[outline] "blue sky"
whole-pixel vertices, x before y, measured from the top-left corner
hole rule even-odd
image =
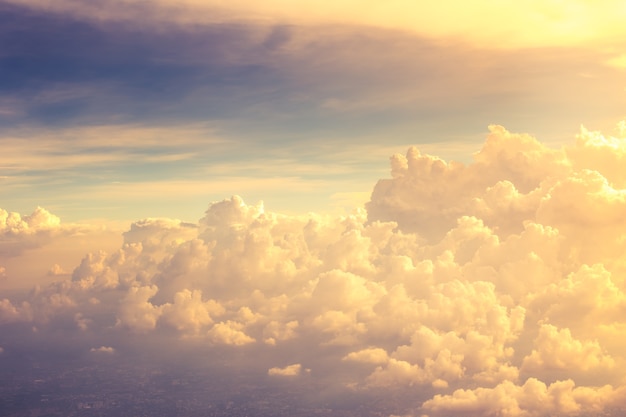
[[[598,39],[567,41],[558,37],[526,40],[521,34],[534,28],[514,30],[504,41],[475,18],[474,23],[435,31],[425,23],[423,32],[403,23],[401,9],[384,21],[355,13],[352,19],[335,19],[328,3],[311,10],[312,19],[302,19],[287,6],[282,14],[275,12],[281,3],[254,8],[240,2],[225,10],[210,2],[154,3],[104,1],[86,5],[68,0],[52,6],[34,1],[1,2],[0,144],[5,150],[0,169],[3,192],[2,207],[10,211],[30,212],[37,206],[45,206],[69,221],[97,218],[128,221],[146,216],[180,216],[194,221],[210,202],[238,194],[251,202],[263,200],[277,211],[295,212],[348,210],[366,201],[376,180],[388,176],[388,157],[413,145],[445,159],[471,160],[471,153],[479,150],[490,124],[499,124],[514,132],[527,132],[554,146],[572,141],[581,126],[608,131],[621,119],[625,107],[623,67],[606,64],[620,54],[614,45]]]

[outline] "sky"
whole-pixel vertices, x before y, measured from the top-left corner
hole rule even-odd
[[[485,139],[488,125],[498,124],[516,132],[530,133],[555,146],[571,142],[581,126],[610,133],[623,116],[625,62],[622,22],[626,12],[621,2],[515,2],[437,2],[436,6],[420,2],[365,2],[343,1],[319,2],[306,12],[293,2],[239,2],[185,1],[33,1],[0,2],[2,55],[0,117],[2,208],[28,214],[38,206],[52,210],[65,221],[118,220],[126,223],[146,216],[179,218],[195,222],[208,203],[237,194],[254,203],[262,201],[281,212],[346,212],[366,202],[374,182],[388,174],[388,156],[416,145],[447,160],[469,161]]]
[[[245,364],[271,378],[330,380],[338,392],[404,394],[389,416],[546,416],[621,415],[625,407],[626,297],[626,43],[626,7],[622,1],[397,1],[340,0],[315,2],[307,8],[290,1],[111,0],[81,1],[5,0],[0,2],[0,325],[0,364],[44,343],[114,357],[139,354],[159,340],[194,349],[190,357],[218,350],[233,360],[243,352],[259,359]]]

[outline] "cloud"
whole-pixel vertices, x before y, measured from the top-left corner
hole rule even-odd
[[[116,325],[122,327],[126,327],[140,332],[144,332],[155,328],[158,319],[161,314],[162,307],[153,305],[149,300],[157,293],[158,289],[154,284],[149,286],[130,287],[122,301],[122,306],[119,312]]]
[[[523,226],[523,221],[531,217],[545,191],[539,185],[555,176],[561,176],[570,170],[570,163],[562,151],[553,150],[545,146],[529,135],[512,134],[500,126],[490,126],[490,132],[482,149],[474,155],[474,162],[466,165],[453,161],[449,163],[433,156],[423,154],[415,147],[409,149],[406,155],[395,154],[391,160],[392,179],[378,180],[367,207],[370,220],[393,220],[398,222],[400,227],[408,231],[417,231],[427,239],[441,239],[463,215],[476,215],[492,228],[504,232],[519,232]]]
[[[269,369],[267,373],[271,376],[281,376],[285,377],[296,376],[300,375],[303,370],[301,364],[293,364],[287,366],[283,368],[275,367]],[[307,369],[303,371],[308,371]]]
[[[539,328],[539,334],[535,340],[536,349],[533,349],[532,353],[524,358],[521,368],[533,371],[540,371],[544,369],[569,369],[567,370],[579,369],[583,371],[598,367],[608,368],[609,369],[615,366],[614,360],[609,356],[604,354],[597,341],[580,341],[573,338],[569,329],[558,329],[554,326],[545,324]]]
[[[49,269],[48,274],[48,275],[53,276],[57,276],[66,275],[69,273],[63,269],[60,265],[56,264],[55,264]]]
[[[395,123],[401,113],[427,124],[438,114],[434,108],[457,117],[475,109],[483,124],[485,103],[496,94],[498,107],[488,105],[489,111],[505,117],[515,110],[528,111],[536,105],[557,103],[571,106],[571,94],[559,101],[562,92],[570,93],[573,85],[583,96],[619,82],[614,70],[603,63],[624,45],[606,46],[620,35],[599,36],[615,18],[617,33],[624,30],[611,6],[590,9],[586,3],[563,11],[563,20],[546,18],[543,4],[510,5],[496,8],[484,1],[482,5],[430,4],[363,5],[359,2],[318,2],[303,16],[301,10],[281,0],[252,7],[246,2],[235,2],[225,7],[222,2],[152,2],[101,0],[88,5],[74,1],[47,2],[14,0],[2,6],[6,22],[20,22],[1,26],[0,37],[22,36],[31,51],[23,50],[23,44],[8,43],[5,54],[17,67],[5,80],[7,111],[0,113],[13,127],[29,124],[94,126],[103,133],[112,119],[139,131],[173,120],[179,127],[211,120],[218,129],[239,119],[238,141],[254,130],[256,138],[278,119],[282,121],[281,132],[319,141],[316,120],[346,132],[357,129],[364,136],[379,126],[381,111]],[[144,157],[154,161],[168,157],[160,152],[172,142],[159,140],[154,153],[146,152]],[[75,161],[111,161],[110,155],[100,149]],[[191,159],[195,154],[171,149],[170,158]],[[129,149],[113,139],[113,147],[124,160]],[[534,75],[523,69],[527,65],[539,65],[546,70]],[[72,162],[66,151],[57,156],[63,164]],[[576,100],[577,107],[593,110],[585,100]],[[576,73],[593,73],[583,84]],[[542,49],[530,47],[552,46],[548,59]],[[603,48],[595,47],[594,38],[601,37]],[[563,77],[563,63],[573,70]],[[614,94],[604,100],[619,105]],[[537,22],[529,36],[528,21]],[[19,31],[18,27],[31,27],[27,34]],[[303,121],[312,135],[304,134]],[[449,13],[449,9],[460,10],[458,15]],[[552,32],[566,30],[569,36]],[[525,24],[510,24],[518,19]],[[543,94],[535,102],[534,94]],[[70,38],[66,33],[81,34]]]
[[[438,416],[458,414],[528,416],[600,414],[616,415],[626,389],[623,378],[626,295],[624,288],[626,237],[624,223],[626,173],[616,168],[626,153],[625,140],[583,130],[576,143],[553,150],[528,134],[516,134],[493,125],[483,146],[468,164],[445,161],[412,148],[391,158],[391,176],[376,183],[367,207],[345,216],[280,214],[269,210],[262,203],[248,204],[239,196],[211,203],[198,223],[162,218],[148,218],[131,223],[116,250],[90,252],[67,274],[23,294],[7,294],[0,302],[0,324],[10,332],[37,327],[39,334],[71,336],[91,346],[115,346],[127,340],[129,353],[153,345],[169,346],[169,342],[215,355],[215,360],[236,363],[243,355],[255,359],[240,365],[269,376],[295,376],[311,370],[310,376],[363,395],[399,393],[393,413]],[[42,208],[33,216],[6,215],[4,233],[21,239],[64,227]],[[7,351],[13,351],[10,338],[0,340]]]
[[[208,334],[211,341],[218,344],[222,344],[239,346],[254,343],[255,339],[251,337],[242,331],[244,325],[240,323],[231,321],[217,323],[217,324],[212,327]]]
[[[60,218],[49,211],[41,207],[37,207],[30,215],[23,215],[17,212],[10,212],[0,208],[0,255],[7,257],[13,257],[19,255],[25,251],[40,248],[45,246],[56,240],[89,232],[93,233],[98,227],[74,224],[62,224]]]
[[[199,290],[194,291],[184,290],[175,294],[173,304],[164,304],[163,318],[179,330],[186,332],[198,333],[202,327],[212,324],[213,320],[212,316],[218,316],[224,312],[224,308],[217,302],[213,300],[209,300],[205,302],[202,301],[202,292]]]
[[[557,381],[548,385],[534,378],[529,378],[521,387],[507,380],[493,388],[478,388],[474,390],[456,390],[450,395],[438,395],[424,403],[423,408],[432,416],[449,416],[461,413],[473,413],[483,416],[543,416],[552,415],[575,416],[587,413],[598,413],[617,402],[624,389],[616,390],[609,385],[596,388],[576,387],[574,381],[570,380]]]
[[[38,207],[33,213],[22,217],[19,213],[11,212],[0,209],[0,230],[3,236],[9,236],[32,235],[40,232],[53,230],[58,227],[60,223],[60,219],[45,209]]]
[[[2,140],[7,158],[3,166],[14,174],[29,172],[35,169],[53,173],[59,170],[75,169],[85,167],[92,169],[97,166],[136,160],[138,155],[146,162],[161,163],[189,159],[195,151],[209,143],[216,146],[223,144],[224,140],[217,137],[213,127],[206,123],[194,123],[183,126],[146,126],[130,123],[117,125],[111,124],[59,127],[52,131],[39,127],[19,127],[2,130]],[[174,143],[160,139],[176,135],[178,140]],[[56,162],[52,168],[44,166],[53,158]],[[102,140],[107,137],[107,147],[102,147]],[[33,140],[39,145],[35,149],[32,145]]]
[[[549,135],[569,129],[572,118],[600,124],[598,112],[612,117],[624,107],[619,89],[621,73],[603,63],[622,48],[578,42],[572,47],[495,50],[493,40],[478,48],[467,44],[471,36],[494,27],[493,8],[485,4],[486,14],[474,5],[463,11],[463,20],[455,18],[452,32],[434,34],[420,29],[435,21],[440,29],[450,8],[424,4],[411,14],[405,4],[379,6],[343,3],[348,13],[331,12],[337,5],[320,3],[307,9],[306,16],[320,15],[311,22],[290,4],[229,4],[225,10],[215,2],[149,2],[102,0],[88,3],[23,1],[3,2],[0,38],[6,39],[3,59],[11,70],[0,82],[4,92],[0,110],[3,128],[0,137],[6,159],[0,179],[7,194],[2,203],[16,211],[30,210],[21,192],[28,186],[39,202],[63,217],[88,218],[96,210],[126,221],[149,215],[194,219],[198,213],[191,208],[236,192],[253,202],[261,199],[287,210],[326,210],[329,195],[361,197],[386,164],[380,159],[375,168],[358,163],[363,147],[380,145],[380,135],[397,137],[392,142],[402,147],[418,138],[422,142],[479,140],[482,125],[496,119],[510,126],[526,126],[528,113],[536,117],[536,129]],[[505,30],[519,32],[525,39],[541,31],[510,24],[525,11],[546,24],[544,6],[535,4],[510,15],[519,5],[499,9]],[[515,192],[505,183],[495,186],[491,197],[506,193],[521,217],[526,203],[515,199]],[[443,19],[426,18],[414,31],[388,23],[412,14],[411,21],[432,14]],[[460,35],[461,26],[488,15],[489,21]],[[182,205],[160,199],[166,193],[177,193]],[[495,36],[511,47],[512,34]],[[587,96],[603,95],[602,108]],[[567,6],[561,15],[578,22]],[[377,21],[390,8],[393,19]],[[616,15],[612,12],[602,21],[602,29]],[[547,35],[536,38],[543,41],[564,38]],[[589,17],[599,13],[595,8],[582,15]],[[335,145],[339,140],[346,145],[339,152]],[[371,11],[356,19],[362,9]]]
[[[8,298],[4,298],[0,300],[0,323],[8,323],[24,321],[28,321],[32,320],[32,312],[30,304],[27,302],[22,302],[21,304],[15,305]]]
[[[175,2],[171,0],[161,0],[148,7],[142,2],[109,0],[90,4],[68,0],[51,3],[34,0],[12,0],[8,3],[28,6],[32,8],[69,14],[98,21],[134,21],[145,15],[151,23],[188,25],[240,21],[258,21],[313,25],[328,24],[348,24],[411,31],[432,37],[447,38],[467,37],[469,41],[483,45],[494,43],[500,47],[516,47],[569,45],[578,43],[610,39],[624,34],[619,23],[623,13],[617,1],[608,1],[596,7],[585,1],[575,1],[566,5],[553,2],[532,1],[521,4],[511,2],[495,5],[487,1],[478,1],[470,6],[451,0],[435,4],[402,0],[393,1],[382,6],[376,2],[348,0],[319,2],[308,9],[306,14],[289,2],[275,0],[252,6],[244,1],[223,2],[190,0]]]
[[[380,364],[387,363],[389,359],[387,352],[383,349],[379,348],[368,348],[356,352],[352,352],[344,357],[343,360],[352,361],[362,362],[376,364]]]
[[[90,352],[94,353],[111,354],[115,353],[116,352],[114,348],[109,346],[102,346],[97,348],[92,348],[91,347]]]
[[[60,223],[60,219],[45,209],[37,207],[35,211],[29,215],[23,216],[16,212],[8,212],[0,207],[0,255],[9,256],[15,256],[25,250],[39,247],[48,243],[54,235],[61,232]]]

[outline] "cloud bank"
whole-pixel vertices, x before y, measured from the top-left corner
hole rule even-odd
[[[124,354],[123,340],[135,340],[135,350],[159,337],[220,352],[249,352],[253,366],[274,377],[329,379],[347,389],[364,393],[405,392],[393,413],[427,416],[478,415],[482,416],[619,415],[626,405],[625,355],[626,303],[626,170],[626,137],[609,137],[582,129],[574,144],[553,150],[529,135],[512,133],[500,126],[492,126],[485,142],[469,164],[445,161],[412,148],[391,158],[391,177],[378,181],[365,208],[349,216],[287,215],[266,211],[262,203],[251,205],[236,196],[211,204],[197,224],[171,219],[148,218],[132,223],[119,250],[87,254],[67,278],[34,288],[28,295],[0,299],[0,322],[5,329],[0,342],[7,356],[13,347],[12,333],[23,327],[42,335],[70,334],[73,340],[84,340],[87,352]],[[18,248],[35,234],[60,226],[57,217],[40,208],[31,217],[1,212],[0,236]]]

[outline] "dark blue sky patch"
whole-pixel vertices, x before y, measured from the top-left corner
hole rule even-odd
[[[206,26],[192,31],[174,27],[158,31],[136,28],[120,23],[98,26],[69,17],[39,13],[15,7],[3,6],[0,15],[0,92],[23,103],[26,113],[20,121],[48,124],[62,124],[79,121],[82,115],[87,122],[108,121],[113,117],[127,121],[166,117],[171,118],[222,118],[247,103],[232,103],[232,98],[242,98],[240,92],[248,94],[258,88],[265,89],[277,80],[271,70],[257,60],[263,59],[263,49],[270,48],[286,36],[278,31],[270,37],[268,46],[254,45],[246,28],[229,25]],[[67,102],[41,103],[41,96],[59,86],[68,89],[74,87],[87,91],[83,97],[71,97]],[[200,115],[193,109],[204,108]]]

